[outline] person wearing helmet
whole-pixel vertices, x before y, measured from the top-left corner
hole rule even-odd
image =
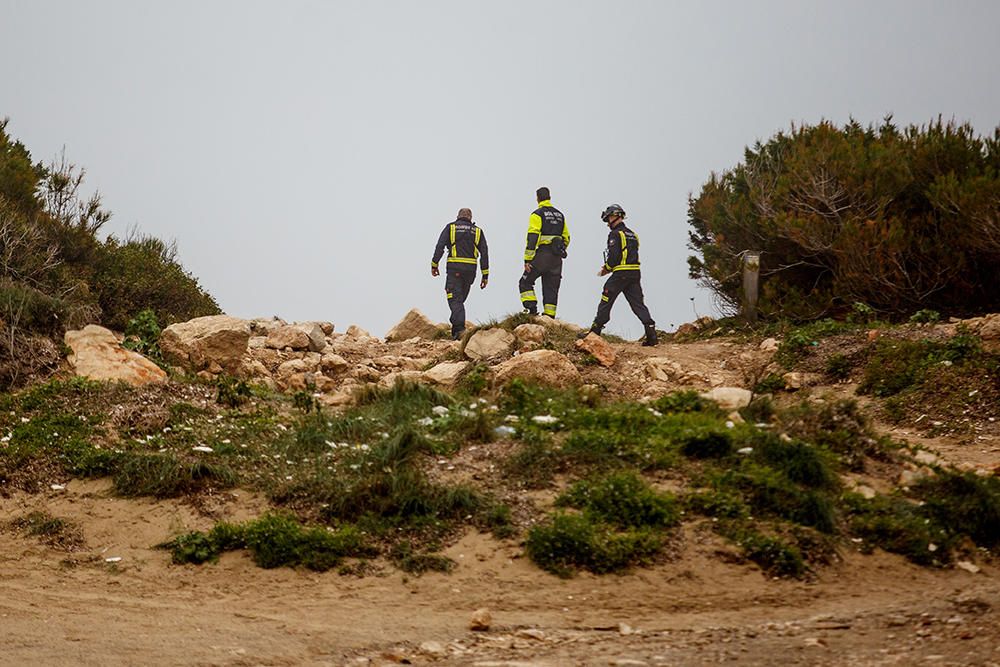
[[[627,214],[619,204],[611,204],[600,216],[610,229],[604,262],[598,274],[600,276],[611,274],[605,284],[596,315],[590,330],[581,334],[581,338],[592,332],[599,335],[609,321],[613,304],[620,294],[624,295],[632,310],[642,323],[645,329],[644,346],[656,345],[658,341],[655,324],[645,304],[640,280],[639,237],[623,223]]]
[[[530,215],[524,257],[524,271],[519,282],[520,299],[525,312],[534,315],[538,315],[538,305],[533,286],[540,276],[542,282],[543,304],[543,314],[555,319],[559,289],[561,281],[563,260],[566,256],[570,238],[564,215],[551,205],[549,188],[541,187],[536,192],[538,208]]]
[[[472,220],[472,211],[467,208],[461,208],[455,221],[445,226],[439,237],[432,259],[431,274],[435,277],[440,276],[439,263],[447,247],[448,253],[446,271],[445,290],[451,314],[450,318],[452,339],[459,340],[465,328],[465,302],[472,285],[475,281],[477,259],[483,273],[479,288],[485,289],[488,283],[489,267],[488,247],[485,234]]]

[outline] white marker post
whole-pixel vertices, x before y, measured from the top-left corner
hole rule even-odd
[[[748,323],[756,323],[757,318],[758,287],[761,251],[748,251],[743,252],[743,269],[742,273],[744,297],[744,317]]]

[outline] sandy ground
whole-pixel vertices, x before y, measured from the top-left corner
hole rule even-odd
[[[655,567],[620,576],[579,575],[566,581],[546,574],[526,560],[519,545],[471,532],[445,552],[459,564],[453,573],[412,577],[383,565],[367,577],[256,567],[244,554],[226,554],[216,565],[172,566],[167,553],[152,546],[183,531],[208,528],[218,519],[240,520],[260,515],[267,503],[251,493],[237,490],[197,509],[180,501],[124,500],[110,495],[107,482],[70,482],[65,490],[0,498],[0,521],[42,510],[81,525],[85,544],[71,553],[7,531],[0,534],[0,665],[279,665],[414,664],[481,665],[698,665],[724,663],[758,665],[1000,665],[1000,569],[983,557],[977,572],[920,568],[887,554],[864,555],[846,550],[813,581],[772,580],[753,566],[725,557],[733,551],[710,531],[688,526],[679,537],[675,558]],[[622,356],[626,368],[643,363],[643,355],[671,356],[711,381],[739,384],[741,370],[731,362],[740,349],[722,341],[664,346],[651,350],[629,345]],[[907,435],[951,461],[986,466],[1000,464],[1000,453],[990,444]],[[482,607],[493,614],[489,632],[469,631],[470,615]]]

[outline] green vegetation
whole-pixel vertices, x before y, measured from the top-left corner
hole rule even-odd
[[[371,557],[375,552],[366,545],[362,535],[354,527],[345,527],[335,532],[323,527],[305,527],[287,514],[272,513],[242,524],[218,523],[209,533],[195,532],[182,535],[159,546],[170,550],[174,564],[214,562],[223,552],[244,549],[248,550],[254,562],[261,567],[266,568],[302,566],[314,571],[325,571],[339,565],[345,557]]]
[[[947,366],[968,364],[983,360],[980,338],[967,333],[961,333],[943,342],[923,340],[879,339],[870,351],[862,382],[859,387],[859,392],[873,394],[881,397],[892,396],[923,382],[932,367],[939,364]]]
[[[740,257],[745,250],[761,250],[759,311],[764,318],[785,317],[801,321],[839,314],[866,321],[876,316],[899,320],[914,312],[982,313],[1000,311],[1000,238],[995,220],[996,194],[1000,188],[1000,130],[987,137],[978,137],[970,125],[938,120],[921,127],[898,128],[888,117],[882,125],[865,127],[854,121],[840,128],[829,122],[794,127],[746,150],[743,163],[719,175],[714,175],[689,202],[690,247],[697,254],[689,258],[690,276],[709,288],[734,312],[741,300]]]
[[[98,196],[81,199],[84,172],[63,160],[46,166],[34,162],[27,148],[8,134],[6,119],[0,122],[0,234],[6,241],[0,249],[0,317],[5,329],[0,352],[0,387],[18,386],[26,377],[57,365],[59,359],[37,342],[38,337],[59,338],[65,329],[96,321],[119,330],[134,326],[137,342],[148,345],[154,321],[146,311],[154,314],[156,323],[165,324],[220,312],[216,303],[180,265],[174,246],[155,238],[131,235],[122,240],[112,236],[99,241],[99,232],[111,217]]]

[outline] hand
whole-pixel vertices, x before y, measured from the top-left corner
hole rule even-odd
[[[435,277],[439,276],[440,274],[439,268],[435,266],[431,266],[431,274],[434,278]]]
[[[488,278],[484,277],[481,281],[480,286],[481,289],[485,289],[487,286],[488,282]]]
[[[524,267],[524,272],[526,273],[530,273],[532,269],[532,266],[530,262],[525,262]]]
[[[603,265],[597,275],[599,276],[603,276],[607,275],[612,272],[607,270]]]

